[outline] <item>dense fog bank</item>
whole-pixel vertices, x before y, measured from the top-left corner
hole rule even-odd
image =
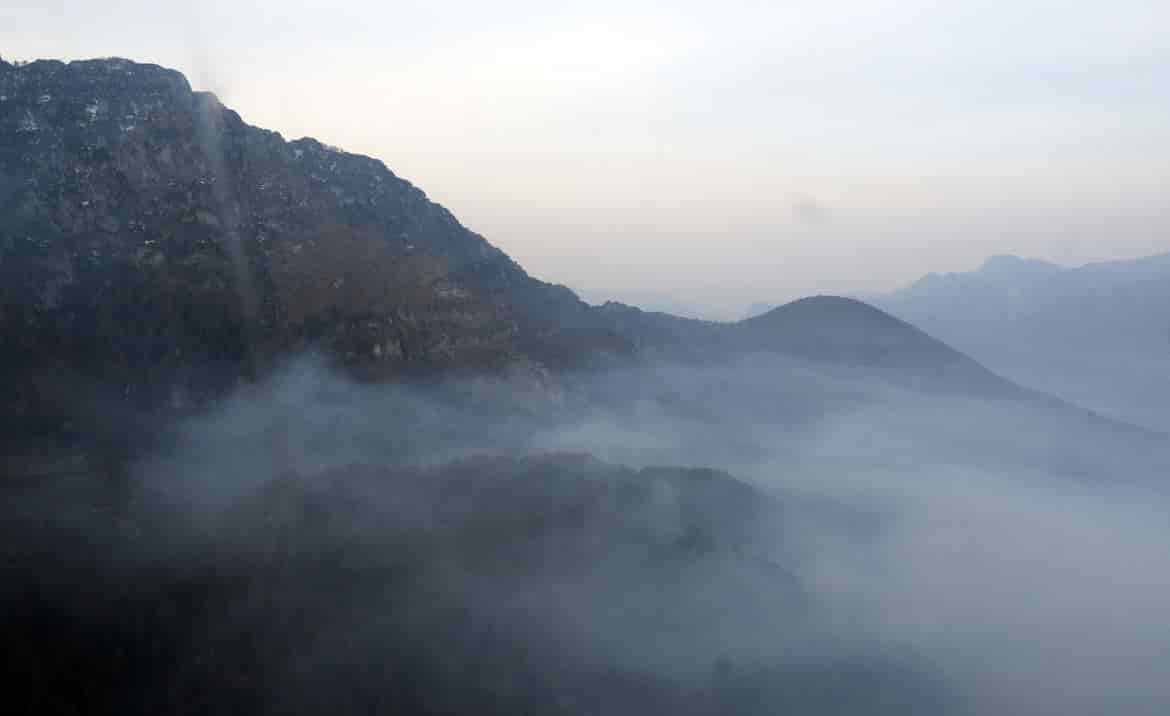
[[[308,359],[188,420],[159,448],[130,465],[124,480],[69,479],[12,481],[3,508],[5,629],[24,657],[16,666],[17,700],[29,712],[70,704],[107,712],[247,712],[552,713],[1162,713],[1170,700],[1164,654],[1170,639],[1170,560],[1161,548],[1170,534],[1156,451],[1125,450],[1150,435],[1042,403],[913,389],[858,369],[828,370],[793,361],[750,356],[724,365],[653,364],[555,386],[507,379],[382,388],[352,383]]]

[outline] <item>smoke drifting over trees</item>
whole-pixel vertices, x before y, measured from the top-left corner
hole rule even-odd
[[[805,365],[762,358],[730,368],[658,365],[583,381],[569,394],[520,399],[521,384],[488,380],[420,387],[375,388],[332,375],[317,362],[300,362],[184,425],[167,446],[132,466],[133,490],[112,496],[107,487],[25,482],[5,504],[7,628],[24,657],[16,663],[22,703],[41,708],[68,703],[114,712],[192,712],[216,709],[305,713],[371,709],[388,712],[691,713],[1154,713],[1169,698],[1159,660],[1170,596],[1161,487],[1142,478],[1143,456],[1116,470],[1079,464],[1075,473],[1044,467],[1033,455],[1082,452],[1072,443],[1013,450],[1011,418],[1038,424],[1010,402],[986,400],[979,415],[971,398],[914,394],[866,371],[832,375]],[[648,467],[657,464],[724,465],[737,476],[718,469]],[[810,411],[809,395],[839,395]],[[944,413],[962,417],[961,425],[936,424]],[[91,690],[76,689],[78,674],[89,674]]]

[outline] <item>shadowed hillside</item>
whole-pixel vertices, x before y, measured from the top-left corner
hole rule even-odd
[[[773,714],[778,708],[856,714],[936,714],[948,701],[944,683],[914,660],[856,646],[807,651],[816,629],[812,606],[778,543],[784,530],[777,502],[718,471],[657,468],[636,471],[573,455],[520,459],[480,458],[417,471],[355,466],[314,475],[289,474],[258,482],[255,490],[213,510],[171,501],[165,492],[151,493],[120,514],[97,510],[77,492],[64,501],[43,485],[6,496],[4,584],[0,592],[7,646],[21,655],[3,668],[12,713],[177,714],[225,713],[548,714]],[[35,507],[39,499],[55,503],[51,518],[21,519],[11,509]]]

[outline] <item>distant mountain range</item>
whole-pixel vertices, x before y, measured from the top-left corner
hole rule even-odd
[[[1131,260],[1094,263],[1069,269],[1042,261],[1006,256],[992,256],[977,271],[949,274],[929,274],[907,288],[874,299],[873,304],[919,326],[1004,376],[1112,416],[1164,430],[1170,429],[1170,253]]]

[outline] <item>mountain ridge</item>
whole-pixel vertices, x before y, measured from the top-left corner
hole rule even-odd
[[[599,372],[616,365],[657,360],[711,362],[754,351],[858,369],[921,389],[1021,398],[1026,392],[909,324],[858,301],[821,296],[795,301],[759,319],[723,324],[645,311],[615,302],[591,307],[566,287],[541,281],[377,159],[346,153],[310,138],[287,141],[278,133],[249,125],[209,93],[193,91],[180,72],[120,59],[0,65],[0,330],[17,339],[0,351],[0,367],[11,377],[0,394],[7,435],[87,431],[116,446],[139,441],[170,418],[200,410],[302,351],[319,351],[351,378],[376,382],[483,375],[503,376],[555,393],[567,376]]]
[[[111,59],[0,65],[0,241],[5,331],[24,343],[6,356],[6,369],[35,385],[44,359],[78,359],[55,366],[60,381],[77,372],[77,384],[101,383],[129,394],[147,394],[144,404],[183,403],[225,390],[242,375],[251,379],[280,354],[318,345],[365,377],[485,367],[485,363],[564,365],[609,351],[629,352],[621,342],[585,320],[562,326],[557,321],[588,309],[570,290],[533,279],[516,263],[377,160],[335,150],[311,138],[286,141],[279,134],[248,125],[209,93],[193,92],[182,74],[161,67]],[[7,395],[10,406],[39,396]]]
[[[876,305],[936,335],[1000,374],[1119,419],[1163,430],[1170,429],[1170,418],[1163,407],[1170,398],[1170,381],[1167,370],[1170,358],[1170,252],[1140,258],[1100,262],[1030,274],[1000,274],[981,271],[925,277],[903,289],[871,299]]]
[[[3,252],[5,328],[23,335],[25,362],[8,360],[9,371],[39,370],[42,357],[89,352],[114,368],[93,377],[125,392],[179,405],[240,379],[232,364],[251,377],[280,354],[319,345],[365,378],[466,367],[529,370],[540,380],[547,370],[588,366],[611,357],[677,349],[687,342],[718,342],[733,331],[724,325],[632,310],[615,303],[591,308],[567,288],[532,279],[518,264],[377,159],[342,152],[311,138],[286,141],[281,134],[249,125],[209,93],[198,92],[175,70],[117,59],[0,64],[0,209],[0,248]],[[155,309],[197,305],[178,317],[161,310],[171,325],[160,325]],[[182,377],[216,364],[232,375]],[[85,366],[58,365],[65,376]],[[109,308],[98,316],[88,303]]]

